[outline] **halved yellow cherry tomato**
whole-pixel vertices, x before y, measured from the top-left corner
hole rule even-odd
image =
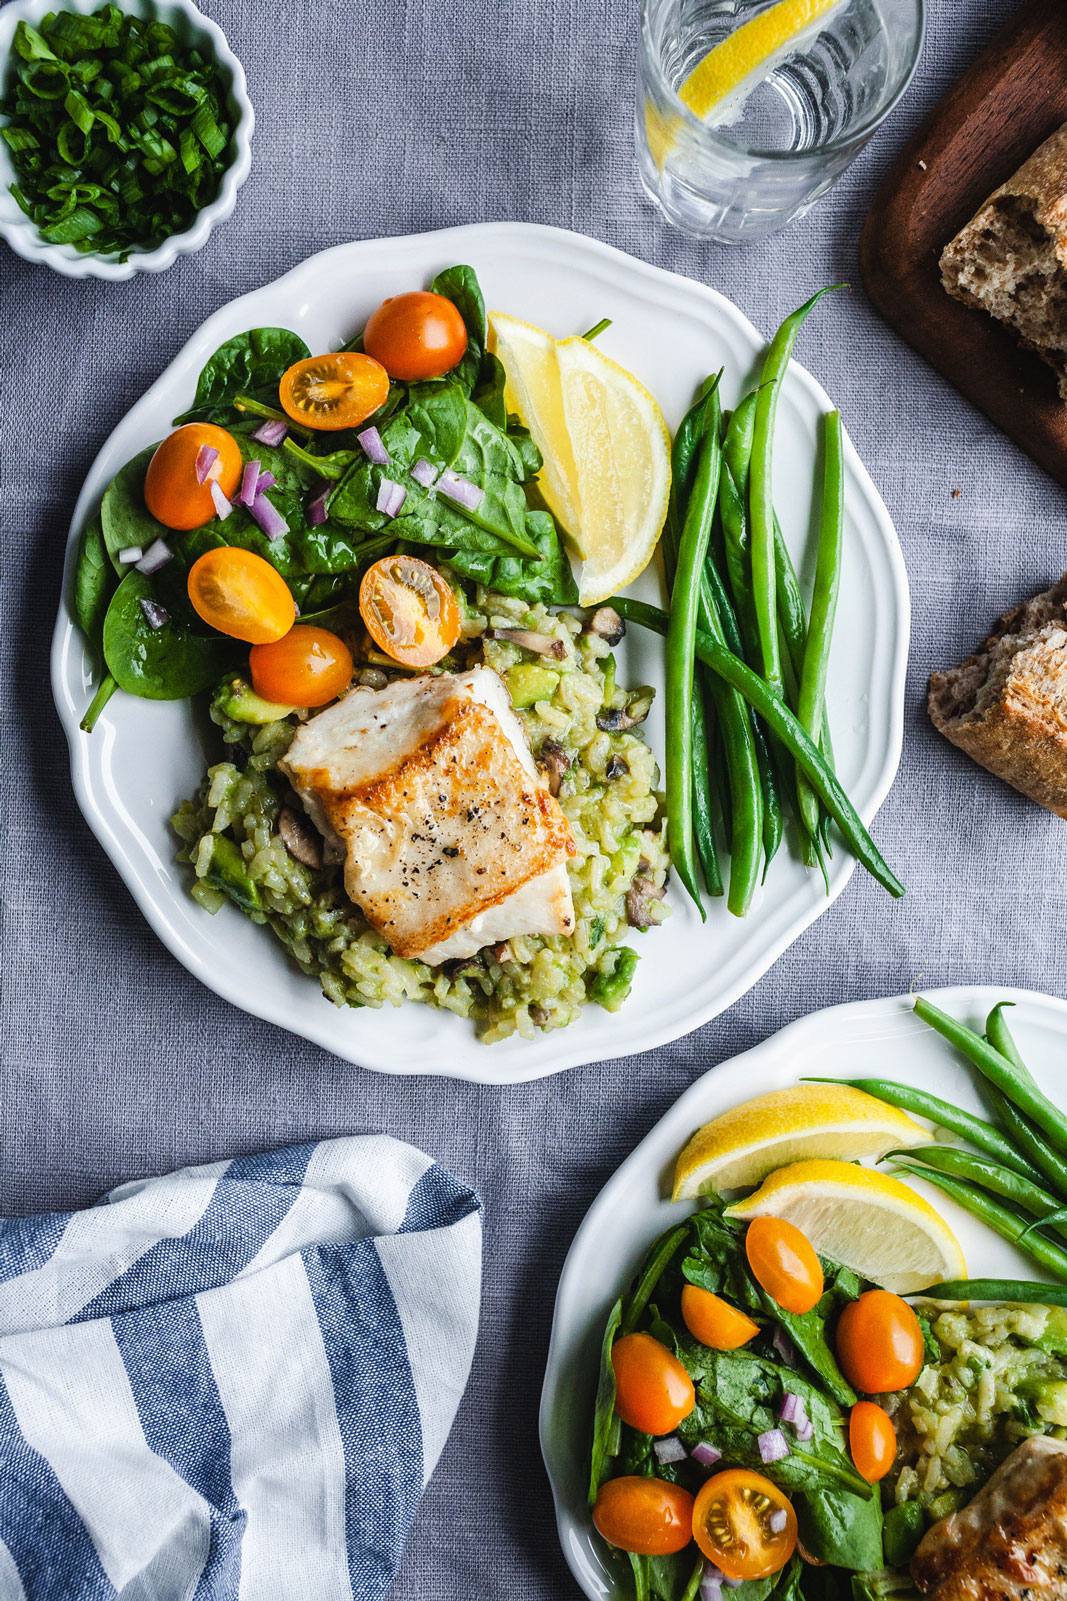
[[[196,465],[201,449],[207,447],[218,451],[218,459],[212,463],[212,476],[228,500],[235,494],[242,474],[242,458],[236,439],[223,429],[207,423],[190,423],[176,430],[160,443],[148,465],[144,486],[145,505],[152,516],[168,528],[184,531],[202,526],[217,517],[209,478],[202,484],[198,482]]]
[[[444,296],[428,291],[415,291],[387,298],[366,323],[363,342],[365,350],[382,364],[391,378],[408,381],[424,380],[444,375],[457,365],[465,353],[468,341],[466,327],[458,308]]]
[[[737,1349],[759,1334],[759,1326],[744,1313],[713,1293],[692,1284],[686,1284],[681,1293],[681,1310],[683,1319],[690,1333],[699,1341],[710,1348],[721,1351]]]
[[[282,407],[294,421],[313,430],[331,431],[357,426],[381,406],[388,395],[389,379],[384,367],[371,356],[358,352],[335,352],[306,358],[289,367],[282,377],[279,388]]]
[[[823,1293],[824,1281],[821,1264],[809,1241],[797,1227],[786,1220],[769,1217],[757,1217],[749,1225],[746,1235],[745,1246],[748,1263],[758,1283],[774,1301],[788,1311],[801,1314],[813,1309]]]
[[[849,1423],[849,1441],[852,1458],[858,1472],[870,1483],[878,1482],[890,1471],[895,1460],[897,1447],[896,1433],[892,1420],[883,1408],[870,1401],[861,1401],[852,1406]]]
[[[659,1436],[670,1434],[695,1406],[695,1392],[691,1378],[682,1364],[668,1348],[649,1334],[641,1332],[624,1335],[613,1345],[611,1357],[616,1383],[615,1409],[624,1422],[641,1432]]]
[[[300,707],[317,707],[337,698],[346,690],[352,679],[353,665],[351,653],[342,639],[332,632],[315,626],[296,624],[287,634],[273,642],[254,645],[250,653],[250,668],[253,687],[257,695],[270,702]]]
[[[655,1478],[639,1476],[625,1476],[605,1482],[600,1488],[592,1513],[594,1525],[605,1540],[617,1548],[638,1554],[665,1555],[683,1550],[692,1540],[693,1497],[681,1486]]]
[[[438,571],[426,562],[409,556],[389,556],[380,559],[367,570],[360,584],[359,607],[364,623],[379,648],[402,664],[411,667],[431,666],[445,656],[460,637],[461,619],[454,592]]]
[[[285,581],[273,566],[255,553],[229,546],[211,549],[199,557],[190,570],[187,582],[189,599],[201,619],[223,634],[254,644],[278,640],[291,629],[295,618],[295,603]]]
[[[915,1382],[923,1365],[924,1353],[922,1330],[915,1312],[901,1297],[882,1289],[874,1289],[866,1292],[845,1307],[839,1319],[835,1336],[835,1351],[842,1373],[856,1389],[869,1394],[895,1391],[907,1388]]]
[[[785,1493],[764,1476],[750,1470],[735,1468],[721,1472],[708,1479],[698,1493],[693,1507],[692,1535],[706,1558],[720,1568],[727,1579],[738,1581],[760,1579],[780,1571],[792,1556],[797,1543],[797,1518]]]

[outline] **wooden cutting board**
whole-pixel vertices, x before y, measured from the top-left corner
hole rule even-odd
[[[1053,373],[1036,357],[1020,349],[1008,333],[985,313],[959,304],[941,288],[938,259],[943,248],[994,189],[1012,175],[1035,148],[1067,120],[1067,0],[1029,0],[928,118],[894,166],[866,218],[860,249],[861,276],[870,299],[893,327],[1029,454],[1067,487],[1067,403],[1059,399]]]

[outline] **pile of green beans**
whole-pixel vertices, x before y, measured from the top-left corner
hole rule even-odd
[[[721,410],[719,374],[707,380],[676,433],[672,451],[672,490],[662,546],[670,599],[670,613],[616,596],[611,602],[623,616],[666,634],[667,830],[673,867],[704,918],[698,874],[712,897],[725,893],[717,843],[719,820],[729,855],[728,910],[742,918],[784,837],[787,808],[798,824],[804,862],[826,874],[830,821],[836,823],[850,851],[895,896],[904,888],[886,865],[834,775],[832,747],[825,711],[827,673],[841,568],[844,489],[843,437],[839,412],[826,415],[819,538],[810,617],[774,511],[771,491],[775,416],[781,387],[800,327],[825,288],[788,317],[767,349],[757,387],[726,417]]]
[[[915,1014],[955,1046],[980,1073],[983,1092],[997,1122],[991,1124],[925,1092],[887,1080],[857,1079],[844,1081],[895,1107],[919,1115],[963,1139],[979,1153],[940,1144],[886,1153],[896,1167],[930,1183],[1019,1249],[1064,1286],[1067,1281],[1067,1165],[1067,1115],[1040,1090],[1021,1057],[1004,1015],[1008,1002],[998,1003],[988,1016],[983,1036],[919,996],[915,1000]],[[941,1300],[967,1299],[1066,1304],[1067,1290],[1028,1281],[977,1280],[949,1281],[923,1292]]]

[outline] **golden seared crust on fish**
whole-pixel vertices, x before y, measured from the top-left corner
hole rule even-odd
[[[1026,1440],[1010,1455],[970,1504],[933,1526],[924,1537],[911,1561],[912,1576],[921,1593],[938,1601],[1067,1601],[1067,1442],[1049,1438]]]
[[[577,849],[564,815],[538,774],[499,677],[484,667],[467,674],[399,682],[381,691],[356,691],[298,731],[284,764],[310,815],[344,859],[345,890],[398,956],[436,963],[519,933],[564,934],[573,931],[574,915],[565,862]]]

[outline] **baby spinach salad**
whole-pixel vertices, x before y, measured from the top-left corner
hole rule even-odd
[[[603,1334],[590,1455],[589,1503],[599,1530],[616,1480],[622,1493],[641,1478],[663,1484],[682,1488],[682,1512],[700,1523],[700,1490],[717,1476],[745,1487],[769,1513],[770,1530],[781,1532],[795,1516],[795,1535],[775,1570],[753,1578],[719,1573],[694,1540],[666,1555],[643,1555],[604,1544],[618,1568],[620,1591],[642,1601],[692,1601],[721,1593],[745,1601],[867,1601],[909,1590],[905,1567],[921,1531],[911,1527],[913,1507],[883,1508],[880,1490],[858,1474],[847,1447],[848,1410],[857,1399],[833,1355],[832,1333],[842,1309],[869,1288],[854,1272],[824,1260],[824,1292],[812,1310],[802,1314],[787,1312],[763,1290],[746,1262],[743,1225],[734,1224],[715,1203],[665,1233],[651,1246],[631,1288],[612,1308]],[[696,1399],[667,1438],[642,1432],[619,1416],[618,1341],[637,1335],[652,1338],[683,1367]],[[689,1285],[727,1300],[758,1328],[739,1349],[714,1349],[693,1337],[682,1314],[682,1296]]]
[[[198,212],[217,198],[234,126],[227,107],[227,88],[216,64],[198,50],[187,48],[170,26],[123,13],[117,6],[107,5],[89,15],[63,11],[47,14],[36,28],[22,20],[16,27],[0,109],[8,120],[2,130],[17,177],[10,191],[48,243],[73,244],[78,251],[117,255],[124,262],[134,247],[151,248],[191,226]]]
[[[487,348],[487,314],[475,271],[459,265],[438,275],[431,290],[456,306],[466,332],[466,349],[459,363],[438,379],[390,382],[385,402],[357,427],[323,431],[302,427],[281,409],[279,385],[288,372],[311,357],[302,338],[283,328],[263,327],[232,337],[214,353],[200,375],[192,405],[174,422],[225,429],[240,451],[242,491],[216,500],[218,516],[186,530],[159,523],[145,504],[146,477],[157,446],[150,446],[117,472],[83,535],[73,580],[74,609],[85,634],[102,655],[108,671],[81,726],[90,730],[115,687],[152,700],[194,696],[247,659],[247,647],[209,627],[192,607],[188,591],[189,570],[207,551],[227,547],[260,556],[284,578],[303,624],[358,625],[359,583],[370,563],[387,553],[431,554],[455,575],[529,603],[574,604],[578,590],[553,517],[538,501],[533,482],[542,460],[528,433],[505,409],[503,369]],[[208,477],[217,451],[206,444],[201,451]],[[357,334],[346,349],[358,350],[363,340]]]

